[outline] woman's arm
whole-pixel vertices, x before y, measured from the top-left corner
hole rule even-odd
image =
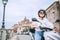
[[[40,28],[43,29],[48,29],[51,30],[49,29],[54,29],[54,27],[52,23],[47,20],[45,20],[45,21],[41,26]]]

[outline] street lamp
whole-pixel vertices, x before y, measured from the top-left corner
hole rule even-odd
[[[8,1],[9,0],[2,0],[3,6],[3,17],[2,24],[2,28],[5,28],[5,8]]]

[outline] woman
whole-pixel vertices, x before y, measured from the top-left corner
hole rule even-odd
[[[57,19],[54,24],[54,30],[53,31],[45,32],[44,33],[45,40],[60,40],[60,25],[59,27],[60,23],[60,20],[58,19]]]
[[[45,10],[40,10],[39,9],[38,14],[39,17],[37,22],[33,22],[31,26],[33,27],[31,28],[35,28],[35,40],[45,40],[43,39],[43,35],[44,31],[40,28],[48,28],[53,29],[53,24],[49,22],[45,16],[46,16],[46,14]]]

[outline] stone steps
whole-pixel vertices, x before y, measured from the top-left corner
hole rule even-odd
[[[31,36],[27,35],[17,35],[15,36],[8,40],[31,40]]]

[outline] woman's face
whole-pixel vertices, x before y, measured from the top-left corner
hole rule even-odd
[[[39,14],[42,19],[45,15],[43,11],[41,11],[40,14]]]
[[[55,26],[55,31],[60,31],[60,25],[59,27],[60,24],[59,23],[55,23],[54,28]]]

